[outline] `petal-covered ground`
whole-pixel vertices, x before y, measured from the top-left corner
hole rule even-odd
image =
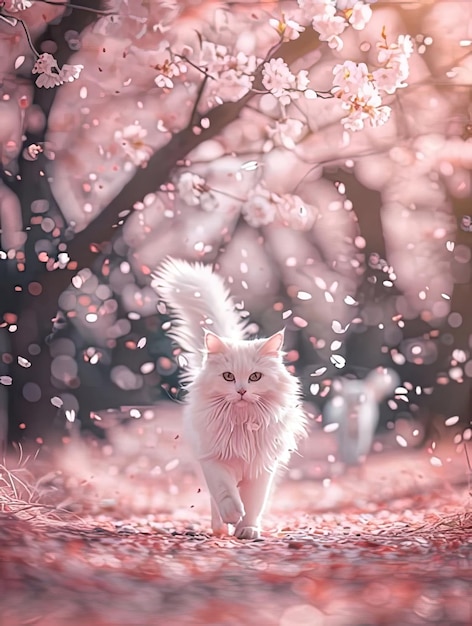
[[[373,455],[361,469],[308,480],[307,475],[327,471],[317,456],[316,437],[309,442],[303,458],[294,458],[294,468],[281,480],[273,496],[261,541],[239,541],[230,537],[216,538],[210,534],[208,496],[180,441],[178,422],[173,415],[166,427],[164,419],[158,427],[159,446],[153,447],[151,433],[156,431],[156,422],[137,421],[112,430],[107,442],[88,444],[73,437],[66,454],[56,456],[56,469],[45,475],[46,463],[38,458],[30,469],[0,470],[0,547],[0,626],[126,626],[130,625],[223,626],[407,626],[414,625],[469,626],[472,622],[472,517],[466,465],[462,457],[447,462],[444,450],[444,467],[432,468],[427,450],[404,450]],[[42,477],[34,483],[34,468]]]
[[[460,510],[459,497],[438,493],[388,503],[389,509],[377,507],[368,513],[357,510],[320,515],[299,508],[288,515],[270,517],[270,527],[261,541],[242,542],[231,538],[214,538],[207,532],[208,518],[201,522],[174,520],[162,514],[116,519],[111,516],[87,517],[80,522],[36,526],[4,514],[1,518],[2,584],[1,623],[6,626],[33,624],[48,626],[79,625],[101,626],[174,624],[185,625],[342,626],[418,624],[465,625],[471,624],[472,538],[472,515],[452,512]]]

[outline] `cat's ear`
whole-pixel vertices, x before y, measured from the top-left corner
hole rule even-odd
[[[264,341],[264,342],[260,348],[260,353],[267,356],[279,356],[283,346],[284,340],[284,329],[276,333]]]
[[[224,352],[227,350],[227,347],[221,339],[214,333],[205,329],[204,328],[205,335],[204,342],[205,348],[208,354],[216,354]]]

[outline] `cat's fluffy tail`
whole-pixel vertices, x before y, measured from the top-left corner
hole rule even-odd
[[[213,272],[212,266],[175,259],[168,257],[153,275],[152,286],[170,309],[169,313],[173,319],[171,329],[168,334],[172,337],[189,357],[190,370],[201,365],[204,336],[203,327],[224,338],[243,339],[247,336],[244,322],[236,310],[229,292],[221,276]]]

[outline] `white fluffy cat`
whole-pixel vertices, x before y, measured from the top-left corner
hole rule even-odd
[[[195,454],[200,463],[211,495],[212,528],[215,535],[227,532],[226,524],[234,525],[234,535],[241,539],[254,539],[260,537],[260,522],[275,473],[279,466],[286,464],[299,439],[306,434],[306,421],[302,407],[299,382],[283,365],[283,330],[266,339],[247,339],[243,321],[237,312],[222,278],[214,273],[211,266],[167,258],[155,274],[153,285],[160,297],[169,307],[174,323],[169,333],[184,351],[189,364],[184,376],[188,390],[184,412],[184,422]]]

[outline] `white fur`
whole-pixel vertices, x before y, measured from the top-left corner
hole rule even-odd
[[[152,285],[160,297],[172,310],[173,324],[169,334],[184,351],[189,364],[184,376],[185,380],[192,380],[201,367],[204,344],[203,339],[203,328],[211,329],[216,335],[236,339],[243,339],[247,336],[242,318],[237,314],[232,300],[222,278],[213,272],[211,266],[199,263],[191,264],[185,261],[168,257],[153,276],[154,280]]]
[[[300,437],[305,436],[306,422],[301,403],[299,381],[287,371],[282,360],[283,330],[267,339],[248,340],[245,335],[243,322],[237,313],[222,279],[208,266],[168,258],[156,273],[156,291],[171,309],[175,321],[170,334],[188,355],[189,367],[184,376],[189,383],[184,418],[194,451],[201,464],[212,498],[212,526],[214,532],[223,532],[225,523],[236,524],[235,535],[241,538],[255,538],[259,536],[260,520],[274,475],[278,467],[287,463]],[[248,380],[253,373],[262,373],[260,380]],[[223,373],[230,373],[232,380],[225,380]]]

